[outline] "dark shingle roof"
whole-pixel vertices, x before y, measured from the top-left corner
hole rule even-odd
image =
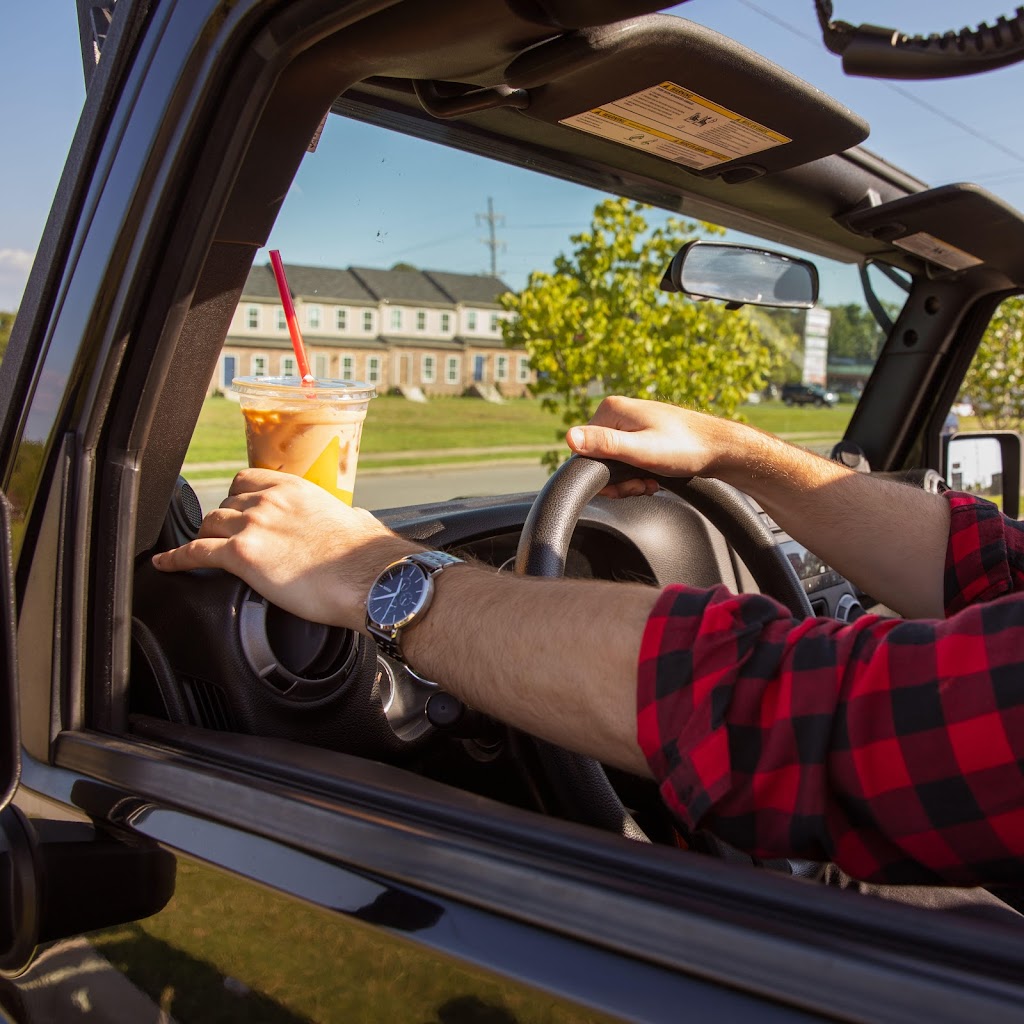
[[[337,301],[376,304],[377,298],[366,289],[351,270],[290,264],[285,264],[285,272],[292,295],[307,300]],[[278,293],[275,279],[269,263],[251,268],[243,293],[243,298],[278,298]]]
[[[441,271],[424,271],[424,275],[428,277],[456,303],[497,305],[499,296],[511,290],[500,278],[488,275],[472,275]]]
[[[452,300],[423,273],[417,270],[387,270],[358,267],[352,267],[352,272],[376,299],[383,301],[447,305]]]
[[[499,296],[511,289],[499,278],[488,275],[473,275],[442,271],[393,270],[359,267],[340,269],[285,263],[286,274],[293,297],[309,300],[349,302],[375,304],[380,301],[437,305],[465,304],[497,306]],[[276,299],[278,295],[275,278],[269,263],[251,267],[242,295],[243,299]]]

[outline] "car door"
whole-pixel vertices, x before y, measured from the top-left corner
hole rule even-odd
[[[233,309],[258,241],[231,231],[233,183],[263,104],[290,100],[270,88],[308,32],[342,31],[374,5],[170,0],[155,4],[119,0],[91,83],[86,109],[1,375],[3,483],[12,500],[12,599],[5,600],[8,647],[7,693],[18,695],[18,714],[8,714],[7,787],[18,781],[8,842],[15,915],[3,961],[5,999],[23,1019],[59,1020],[102,1006],[113,1019],[505,1021],[732,1019],[1010,1019],[1019,1006],[1018,954],[981,923],[938,930],[923,911],[854,899],[785,877],[635,842],[489,800],[377,761],[284,740],[198,730],[182,723],[131,720],[125,694],[131,675],[131,580],[149,523],[151,492],[171,489],[182,453],[162,453],[159,431],[196,415],[219,353],[210,343]],[[285,174],[264,152],[258,178]]]

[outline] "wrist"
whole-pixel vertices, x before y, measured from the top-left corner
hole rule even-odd
[[[346,595],[342,624],[364,635],[368,635],[366,623],[366,605],[369,592],[374,583],[387,566],[407,556],[426,550],[422,545],[391,534],[374,539],[363,545],[358,551],[348,554],[341,565],[341,571],[344,575]]]

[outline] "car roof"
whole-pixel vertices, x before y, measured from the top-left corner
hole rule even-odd
[[[343,47],[367,72],[340,93],[332,109],[339,114],[393,127],[413,135],[502,159],[848,262],[875,259],[936,277],[982,266],[1006,287],[1024,285],[1024,217],[976,184],[956,183],[931,187],[860,145],[869,132],[867,124],[844,106],[746,47],[684,17],[654,13],[616,19],[656,5],[635,0],[613,0],[587,5],[561,0],[510,7],[492,0],[438,4],[408,0],[355,25]],[[606,117],[667,82],[788,141],[703,167],[691,167],[626,142],[612,131],[581,127],[587,112],[604,111]],[[624,120],[638,131],[650,122]]]

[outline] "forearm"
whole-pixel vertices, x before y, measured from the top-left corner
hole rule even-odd
[[[943,572],[949,529],[949,508],[944,498],[911,486],[859,473],[751,428],[735,425],[736,441],[706,472],[749,494],[786,532],[809,547],[840,573],[879,600],[908,617],[939,618],[943,616]]]
[[[435,600],[421,623],[408,630],[402,646],[412,668],[472,706],[539,737],[635,773],[650,774],[636,739],[636,675],[640,644],[647,618],[660,593],[648,586],[594,581],[529,579],[495,572],[476,565],[454,566],[438,576]]]

